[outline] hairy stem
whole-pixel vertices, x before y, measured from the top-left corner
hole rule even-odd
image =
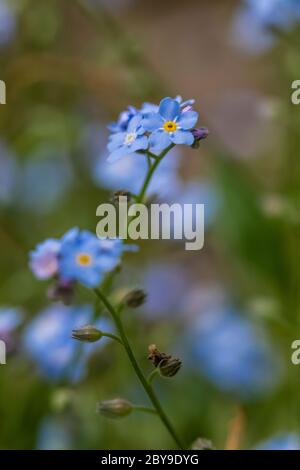
[[[137,195],[136,199],[136,203],[143,203],[144,198],[149,185],[151,181],[153,175],[159,164],[165,156],[174,146],[174,144],[170,144],[166,149],[162,151],[160,155],[156,157],[156,158],[152,164],[149,168],[141,189],[139,194]],[[151,157],[152,156],[151,152],[147,152],[146,154]]]
[[[109,312],[112,316],[117,328],[126,352],[136,374],[162,422],[176,443],[179,448],[183,450],[184,447],[177,435],[173,427],[165,413],[154,391],[144,375],[136,359],[129,342],[120,317],[116,310],[101,291],[98,287],[95,292],[98,297],[103,303]]]

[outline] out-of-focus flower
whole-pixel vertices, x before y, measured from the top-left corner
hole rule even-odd
[[[198,113],[190,110],[184,111],[182,110],[178,101],[171,98],[164,98],[160,103],[158,113],[150,113],[143,118],[142,125],[146,131],[151,132],[149,140],[150,145],[154,152],[161,151],[167,148],[171,144],[181,144],[192,145],[194,141],[194,137],[191,131],[195,126],[198,119]]]
[[[182,205],[182,212],[184,212],[184,204],[193,204],[195,209],[196,204],[203,204],[204,208],[205,228],[208,228],[215,220],[221,203],[215,186],[211,182],[207,181],[203,182],[193,180],[177,186],[177,190],[170,201]],[[195,226],[195,210],[193,210],[192,215],[193,222],[190,226],[193,230]],[[192,235],[187,232],[187,224],[185,224],[185,234],[188,239]],[[179,219],[175,219],[175,222],[179,222]],[[176,228],[174,224],[174,232]]]
[[[35,250],[30,253],[30,267],[38,279],[47,279],[51,277],[58,277],[58,290],[52,292],[52,294],[63,294],[64,287],[68,287],[73,288],[72,282],[78,281],[89,287],[96,287],[101,281],[105,273],[114,269],[119,264],[123,251],[132,251],[135,247],[126,245],[126,247],[120,239],[99,239],[92,232],[86,231],[81,231],[77,228],[73,228],[64,235],[61,240],[57,240],[49,239],[37,246]],[[66,294],[73,294],[67,290]]]
[[[72,330],[92,321],[93,311],[92,306],[88,305],[73,307],[68,307],[58,303],[52,305],[41,312],[25,329],[23,340],[25,350],[35,362],[40,373],[50,380],[57,381],[63,379],[75,382],[79,380],[85,375],[87,360],[94,351],[106,344],[108,339],[104,338],[98,343],[93,344],[79,343],[70,338]],[[107,320],[102,318],[95,322],[95,326],[101,330],[111,332],[112,328],[111,323]]]
[[[104,154],[96,159],[92,169],[93,179],[103,187],[108,189],[125,188],[134,194],[139,191],[148,169],[147,159],[144,155],[136,154],[128,155],[108,165]],[[149,194],[156,194],[163,197],[175,194],[179,189],[178,169],[180,158],[181,157],[175,147],[163,160],[158,167],[155,174],[155,178],[152,179],[148,189]]]
[[[298,0],[244,0],[244,4],[239,9],[234,19],[233,28],[233,39],[235,43],[253,53],[259,53],[265,51],[273,45],[275,38],[271,28],[280,28],[286,30],[294,25],[295,23],[300,21],[300,4]]]
[[[9,4],[6,0],[0,0],[0,47],[8,44],[12,40],[16,30],[16,19],[15,14]]]
[[[3,340],[5,342],[8,352],[10,352],[14,349],[15,345],[13,334],[15,329],[21,324],[23,315],[19,309],[10,307],[0,307],[0,340]]]
[[[15,190],[17,185],[19,172],[18,166],[15,158],[13,154],[9,151],[4,143],[0,141],[0,204],[5,205],[11,203],[13,199],[15,194]]]
[[[148,138],[145,134],[145,130],[141,125],[142,117],[141,115],[137,115],[132,118],[128,124],[126,131],[114,133],[110,136],[108,147],[110,154],[108,158],[108,162],[113,162],[117,160],[130,154],[135,153],[140,150],[145,150],[148,146]]]
[[[284,434],[279,434],[260,444],[255,448],[258,450],[300,450],[300,436],[296,434],[288,433],[282,433]]]
[[[177,315],[183,312],[182,308],[184,303],[185,294],[188,290],[190,280],[189,280],[183,267],[177,264],[167,263],[157,263],[149,266],[145,271],[142,283],[147,293],[147,301],[143,307],[143,311],[150,320],[154,320],[158,318],[171,315],[173,319]]]
[[[210,312],[200,315],[191,328],[188,339],[193,351],[194,363],[204,375],[221,390],[232,393],[242,399],[253,399],[271,390],[278,382],[280,375],[280,370],[277,353],[272,349],[264,336],[247,319],[240,316],[233,309],[225,309],[218,311]]]
[[[53,157],[48,155],[49,149],[41,151],[37,156],[33,155],[25,164],[22,169],[22,176],[19,181],[18,196],[19,203],[22,208],[33,211],[37,213],[51,211],[55,206],[64,196],[70,187],[72,180],[72,173],[67,161],[63,155]]]
[[[48,279],[55,276],[58,272],[58,255],[61,245],[60,241],[53,239],[49,239],[37,245],[34,251],[30,251],[30,267],[37,279],[43,280]]]
[[[101,281],[105,273],[114,269],[120,261],[121,254],[127,249],[120,239],[99,239],[92,233],[88,231],[79,231],[79,229],[71,229],[62,240],[59,256],[59,273],[64,278],[72,280],[76,280],[89,287],[96,287]]]
[[[37,450],[67,450],[72,449],[73,445],[72,444],[73,439],[70,430],[66,424],[66,422],[53,417],[45,417],[42,421],[38,429],[38,433],[37,442],[36,446]]]

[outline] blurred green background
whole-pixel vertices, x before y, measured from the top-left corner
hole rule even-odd
[[[142,286],[149,292],[146,306],[124,314],[130,339],[145,371],[152,371],[146,354],[149,343],[156,343],[161,350],[183,357],[183,368],[174,379],[158,379],[154,385],[176,429],[189,446],[199,436],[211,439],[216,448],[252,448],[279,435],[280,445],[299,447],[299,369],[291,363],[291,342],[299,337],[300,293],[299,208],[300,186],[300,108],[291,103],[291,82],[300,78],[299,25],[299,4],[291,2],[291,10],[252,11],[251,2],[228,0],[149,1],[105,0],[0,0],[0,77],[7,85],[7,104],[0,107],[0,335],[9,341],[7,364],[0,366],[0,449],[64,448],[69,449],[166,449],[175,446],[156,417],[135,413],[121,421],[108,421],[94,412],[98,401],[120,396],[141,404],[148,404],[127,360],[115,343],[96,348],[87,363],[85,376],[75,383],[62,373],[57,379],[46,358],[30,354],[24,340],[34,321],[51,303],[45,294],[48,284],[36,281],[28,267],[28,252],[47,237],[59,237],[72,226],[96,230],[96,206],[110,199],[113,191],[137,182],[133,165],[118,169],[115,176],[105,174],[107,127],[128,104],[140,107],[143,102],[158,102],[165,96],[183,95],[184,99],[195,98],[201,126],[208,126],[211,136],[195,151],[188,148],[178,149],[178,166],[162,179],[165,193],[179,181],[180,189],[172,198],[206,203],[207,216],[205,246],[200,252],[185,251],[183,244],[173,241],[143,241],[139,253],[127,257],[112,290],[116,297],[131,287]],[[198,328],[200,318],[233,315],[235,320]],[[256,333],[271,348],[272,364],[264,360],[264,350],[257,354]],[[47,334],[53,325],[45,323],[41,331],[45,357],[54,346]],[[93,304],[94,299],[82,289],[77,291],[76,304]],[[4,325],[9,311],[17,313],[16,329]],[[261,392],[270,374],[272,385]]]

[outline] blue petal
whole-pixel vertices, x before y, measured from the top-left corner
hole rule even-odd
[[[138,150],[143,150],[148,148],[148,137],[146,136],[143,136],[139,137],[134,141],[130,147],[130,149],[133,153],[134,152]]]
[[[178,130],[174,132],[171,137],[172,142],[176,144],[181,144],[192,145],[194,141],[194,137],[192,133],[188,131],[184,130]]]
[[[107,146],[108,150],[111,152],[116,149],[121,145],[123,144],[126,135],[127,134],[122,132],[112,135],[110,138],[110,140]]]
[[[163,125],[163,120],[161,116],[157,113],[150,113],[143,117],[142,123],[141,123],[143,128],[147,131],[151,132],[156,130],[162,127]]]
[[[189,111],[181,113],[180,117],[178,120],[178,124],[181,128],[186,130],[191,129],[195,126],[198,119],[198,113],[194,111]]]
[[[167,120],[173,120],[179,115],[180,111],[180,104],[175,100],[171,98],[165,98],[160,102],[159,109],[159,114],[164,118]]]
[[[143,117],[139,114],[137,114],[130,120],[127,129],[127,133],[135,132],[136,130],[139,126],[141,122],[142,118]]]
[[[109,156],[107,160],[109,162],[114,162],[120,159],[121,158],[126,156],[132,153],[132,152],[128,146],[122,146],[112,152]]]
[[[161,151],[168,147],[172,142],[171,141],[170,136],[167,132],[163,131],[157,131],[150,135],[149,142],[152,150],[157,151]]]

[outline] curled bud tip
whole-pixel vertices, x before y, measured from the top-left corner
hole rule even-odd
[[[102,336],[102,332],[93,326],[89,325],[87,325],[80,328],[72,330],[72,338],[80,341],[93,343],[94,342],[98,341]]]
[[[193,144],[192,145],[193,148],[198,148],[200,144],[200,141],[204,139],[209,135],[209,131],[207,128],[203,127],[201,128],[196,128],[192,130],[192,133],[195,139]]]
[[[124,399],[117,398],[110,400],[104,401],[97,403],[97,412],[103,416],[114,419],[118,419],[124,417],[128,415],[132,412],[133,408],[130,402]]]

